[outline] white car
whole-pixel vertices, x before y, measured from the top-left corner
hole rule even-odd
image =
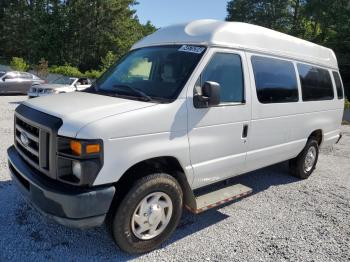
[[[67,93],[76,91],[80,91],[90,87],[91,85],[91,80],[87,78],[78,78],[62,76],[47,84],[36,85],[32,85],[28,92],[28,97],[31,98],[42,96],[53,95],[51,94]]]
[[[117,65],[112,67],[86,91],[28,100],[17,107],[15,114],[15,144],[8,149],[9,168],[13,179],[23,193],[36,208],[59,223],[77,227],[100,226],[105,220],[117,244],[122,250],[132,253],[148,252],[162,244],[176,230],[184,206],[196,214],[249,194],[253,189],[241,184],[229,185],[222,183],[221,188],[209,187],[204,191],[195,190],[244,173],[283,161],[289,160],[291,174],[302,179],[308,178],[316,167],[320,147],[331,146],[341,138],[340,129],[344,106],[344,95],[336,57],[332,50],[282,33],[245,23],[201,20],[163,28],[135,44],[132,49]]]

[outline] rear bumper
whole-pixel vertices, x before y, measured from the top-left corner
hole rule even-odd
[[[29,204],[36,208],[41,213],[45,216],[56,221],[60,224],[73,227],[82,228],[92,227],[101,225],[104,221],[115,193],[115,186],[91,188],[86,189],[77,187],[69,186],[51,179],[42,174],[35,171],[23,160],[13,145],[8,150],[8,156],[10,173],[13,180]]]
[[[323,140],[321,144],[321,148],[326,148],[331,147],[335,144],[337,144],[340,140],[342,136],[342,134],[340,130],[335,130],[324,134],[323,136]]]

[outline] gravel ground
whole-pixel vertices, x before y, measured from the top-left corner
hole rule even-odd
[[[231,179],[233,183],[239,182],[253,188],[254,192],[251,196],[217,209],[211,210],[200,215],[185,213],[177,230],[171,239],[161,248],[153,252],[139,256],[130,256],[121,252],[112,242],[104,227],[83,231],[67,228],[47,221],[25,203],[12,183],[7,168],[6,149],[13,141],[13,109],[26,97],[17,96],[13,97],[0,97],[0,234],[0,261],[34,260],[39,261],[52,260],[77,261],[128,260],[133,259],[145,261],[324,261],[350,261],[350,126],[343,126],[344,136],[340,143],[330,150],[322,150],[317,168],[312,176],[307,180],[301,181],[288,175],[287,163],[283,163]]]

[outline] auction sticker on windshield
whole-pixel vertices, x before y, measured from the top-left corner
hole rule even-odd
[[[184,45],[180,47],[178,51],[187,52],[199,54],[201,54],[205,49],[204,47],[192,46],[188,45]]]

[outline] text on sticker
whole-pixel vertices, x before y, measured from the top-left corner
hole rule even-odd
[[[201,54],[205,49],[204,47],[192,46],[186,45],[184,45],[180,47],[178,51],[187,52],[199,54]]]

